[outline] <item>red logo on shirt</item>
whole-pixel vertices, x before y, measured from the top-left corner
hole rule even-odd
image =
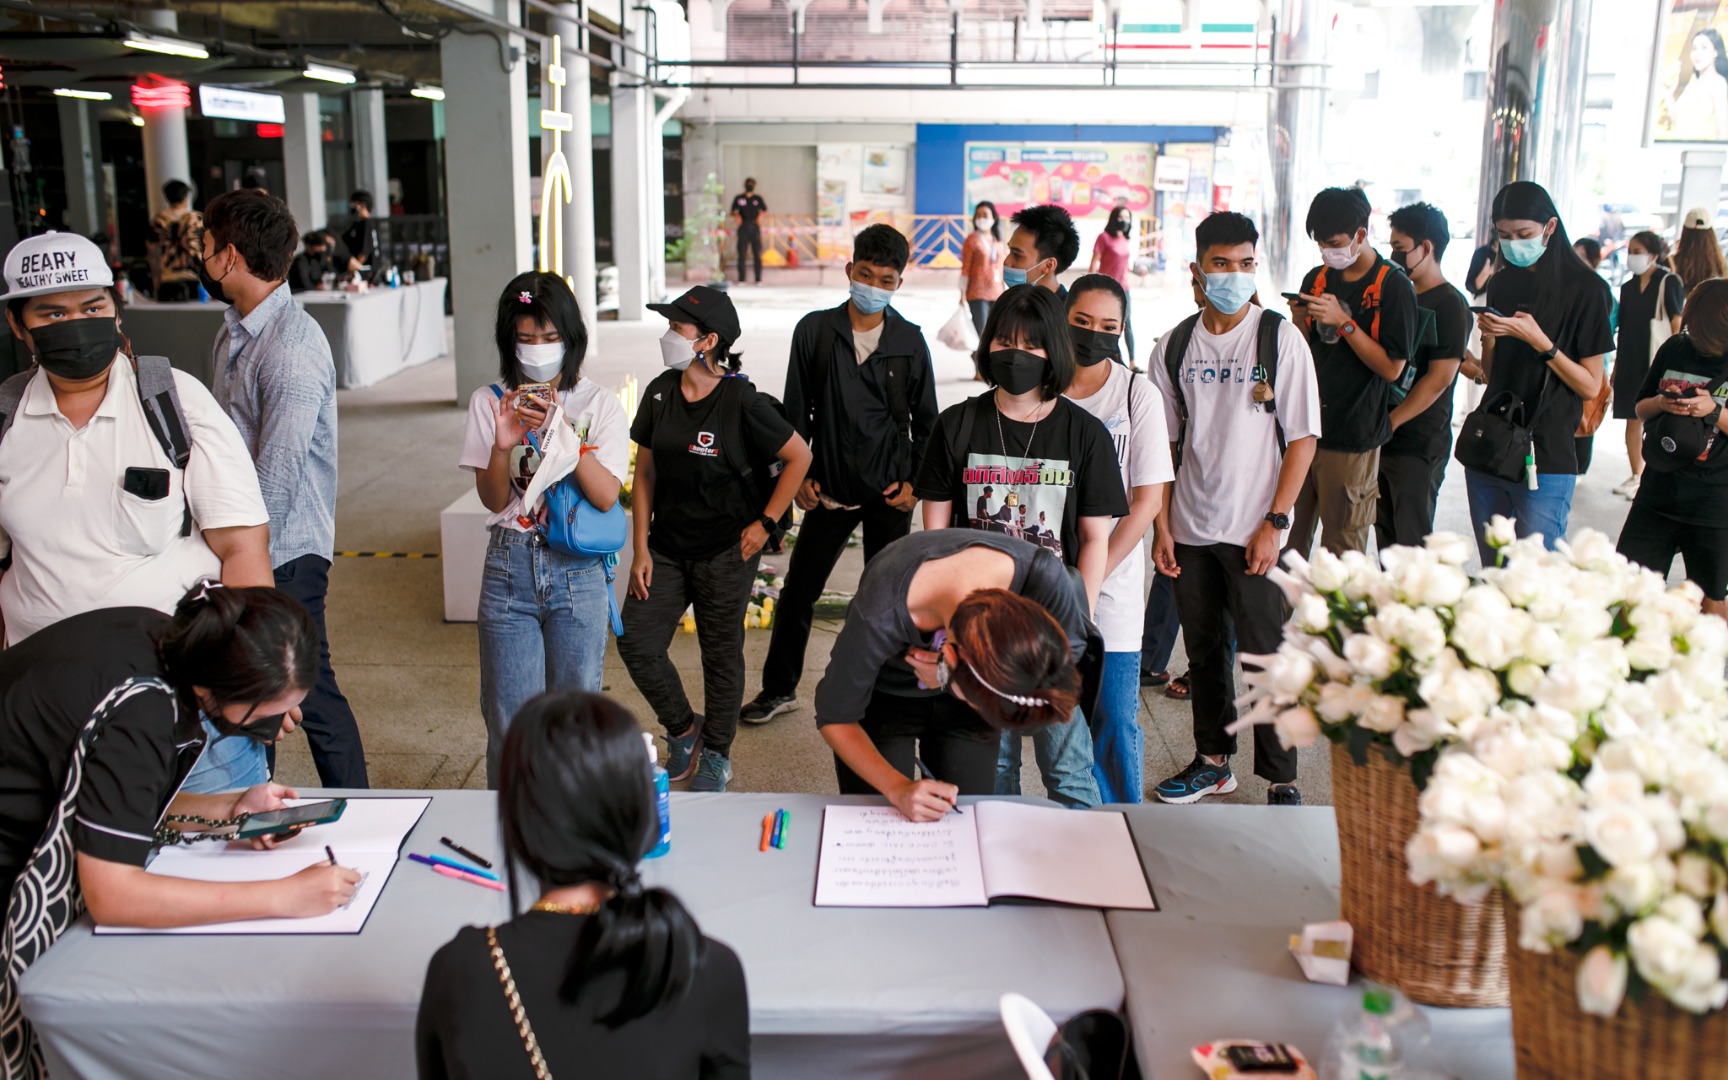
[[[705,432],[697,432],[696,441],[688,447],[689,452],[700,456],[717,457],[719,452],[714,448],[715,437],[713,433]]]

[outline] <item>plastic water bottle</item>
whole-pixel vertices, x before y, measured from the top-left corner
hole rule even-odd
[[[198,301],[201,303],[209,303],[211,299],[210,295],[203,284],[201,282],[198,287]]]
[[[1338,1052],[1337,1069],[1334,1075],[1352,1080],[1393,1080],[1402,1075],[1401,1055],[1392,1027],[1393,997],[1385,988],[1371,987],[1364,991],[1360,1013],[1346,1023],[1336,1042]]]
[[[658,762],[652,734],[642,733],[652,770],[659,827],[658,842],[654,848],[647,853],[647,858],[656,858],[666,854],[670,851],[671,835],[669,809],[669,773]]]

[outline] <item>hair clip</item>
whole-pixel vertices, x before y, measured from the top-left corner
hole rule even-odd
[[[1006,693],[990,685],[977,671],[970,661],[964,661],[969,671],[984,688],[999,697],[1024,707],[1047,707],[1049,703],[1048,699]]]
[[[520,292],[518,298],[519,302],[524,305],[529,305],[533,303],[533,298],[531,292],[525,290]]]
[[[203,601],[208,599],[211,591],[225,587],[223,583],[217,580],[206,578],[199,582],[198,590],[193,597],[193,601]]]

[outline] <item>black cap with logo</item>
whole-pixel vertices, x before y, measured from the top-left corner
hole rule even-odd
[[[1711,426],[1701,418],[1665,413],[1660,413],[1645,423],[1643,444],[1647,467],[1654,472],[1663,473],[1679,470],[1702,455],[1707,447]]]
[[[735,307],[726,292],[707,286],[695,286],[669,303],[645,305],[649,310],[675,321],[694,323],[716,333],[726,342],[735,343],[742,334]]]

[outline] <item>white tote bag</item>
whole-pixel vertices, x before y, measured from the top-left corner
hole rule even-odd
[[[977,348],[978,340],[976,331],[972,324],[970,313],[966,304],[962,301],[954,314],[937,333],[938,341],[952,350],[970,353]]]
[[[1665,272],[1659,282],[1653,318],[1650,323],[1650,352],[1647,360],[1653,361],[1657,351],[1673,334],[1671,318],[1665,310],[1665,288],[1672,275]]]

